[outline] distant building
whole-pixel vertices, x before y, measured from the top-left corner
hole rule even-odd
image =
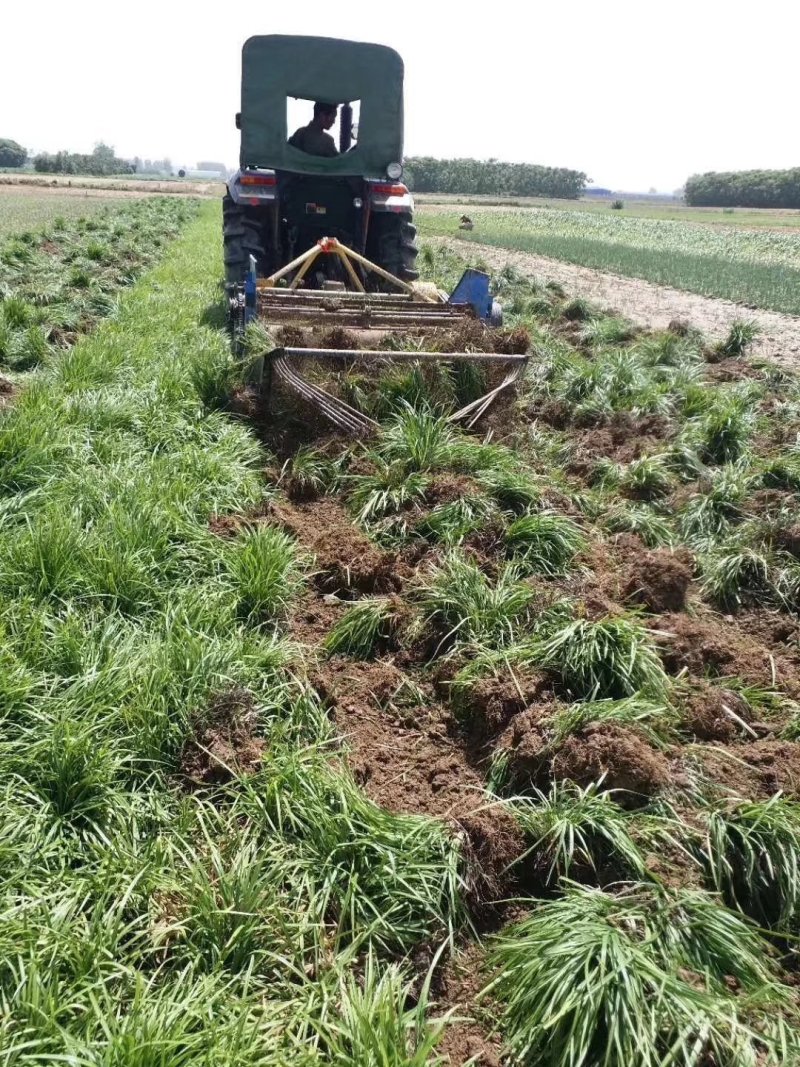
[[[616,194],[610,189],[594,186],[596,187],[589,187],[585,189],[583,195],[587,197],[610,198],[614,197]]]

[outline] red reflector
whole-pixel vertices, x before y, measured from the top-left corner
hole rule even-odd
[[[408,188],[403,184],[389,184],[377,183],[370,186],[371,191],[380,195],[393,196],[402,196],[408,193]]]
[[[238,180],[240,185],[249,186],[277,186],[277,177],[274,175],[265,175],[243,174]]]

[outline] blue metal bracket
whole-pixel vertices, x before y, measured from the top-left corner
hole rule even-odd
[[[493,300],[490,290],[490,276],[484,272],[469,267],[463,274],[460,280],[451,294],[448,302],[452,304],[470,304],[474,308],[476,316],[482,320],[487,320],[491,318]]]
[[[244,280],[245,306],[244,320],[246,325],[255,319],[257,314],[257,266],[255,258],[251,255],[249,258],[249,268]]]

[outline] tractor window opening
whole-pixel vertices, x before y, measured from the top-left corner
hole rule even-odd
[[[332,104],[325,101],[312,101],[300,98],[287,97],[287,129],[293,131],[287,140],[289,144],[310,155],[332,157],[356,148],[358,132],[358,119],[360,111],[360,101]]]

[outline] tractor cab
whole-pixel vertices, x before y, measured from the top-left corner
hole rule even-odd
[[[417,279],[413,199],[402,180],[403,118],[403,62],[394,50],[385,46],[318,37],[270,35],[250,38],[243,47],[241,108],[236,121],[241,132],[240,167],[229,183],[223,204],[226,280],[231,286],[242,282],[254,258],[258,276],[270,276],[323,237],[333,237],[404,281]],[[334,109],[337,118],[333,133],[309,138],[312,149],[321,147],[326,152],[304,150],[294,135],[312,121],[315,105]],[[321,259],[313,277],[321,285],[324,273],[339,279],[343,267],[336,257]],[[379,287],[382,282],[364,280]]]

